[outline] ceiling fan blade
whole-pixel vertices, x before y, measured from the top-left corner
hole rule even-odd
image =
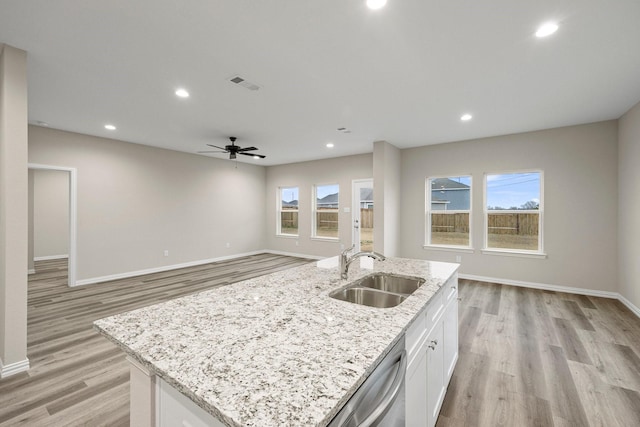
[[[196,153],[227,153],[227,151],[199,151]]]
[[[265,157],[267,156],[258,154],[254,154],[239,152],[238,154],[244,155],[247,156],[263,158],[267,158]]]
[[[205,144],[211,147],[217,148],[222,150],[226,151],[226,148],[225,147],[221,147],[210,144]]]
[[[241,148],[237,150],[237,152],[252,151],[258,150],[258,148],[254,147],[248,147],[244,148]]]

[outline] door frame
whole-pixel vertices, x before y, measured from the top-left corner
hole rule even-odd
[[[361,217],[360,208],[360,200],[359,189],[362,184],[369,184],[374,189],[374,182],[373,178],[368,178],[366,179],[358,179],[352,180],[352,207],[351,230],[351,234],[352,244],[355,245],[355,250],[360,252],[360,232],[358,232],[358,236],[356,236],[354,225],[355,220],[358,220],[359,226],[359,230],[361,230],[361,226],[360,221]]]
[[[72,287],[76,285],[77,263],[77,169],[73,168],[33,163],[28,163],[28,169],[37,170],[53,170],[67,172],[69,173],[69,247],[68,270],[68,286]]]

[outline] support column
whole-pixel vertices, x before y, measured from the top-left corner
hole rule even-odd
[[[400,224],[401,166],[400,149],[385,141],[374,141],[373,163],[374,183],[374,250],[388,256],[401,256],[399,249]]]
[[[7,45],[0,45],[0,379],[29,369],[27,354],[27,269],[28,247],[28,136],[27,87],[27,53]]]

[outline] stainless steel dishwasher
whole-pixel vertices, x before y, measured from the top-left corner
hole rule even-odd
[[[406,356],[404,335],[354,394],[351,398],[329,424],[329,427],[405,427],[405,378],[407,361]]]

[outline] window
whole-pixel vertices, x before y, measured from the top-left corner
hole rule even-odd
[[[279,187],[278,208],[279,211],[277,229],[277,234],[282,235],[298,236],[298,192],[299,194],[298,187]]]
[[[487,174],[485,184],[485,222],[486,226],[485,241],[485,248],[510,251],[542,253],[543,177],[542,171],[501,174]]]
[[[461,247],[470,247],[470,220],[471,198],[471,176],[456,176],[450,177],[427,178],[426,186],[427,199],[426,220],[426,244],[431,245]]]
[[[338,239],[339,199],[339,185],[334,184],[330,185],[314,185],[313,204],[313,237]]]

